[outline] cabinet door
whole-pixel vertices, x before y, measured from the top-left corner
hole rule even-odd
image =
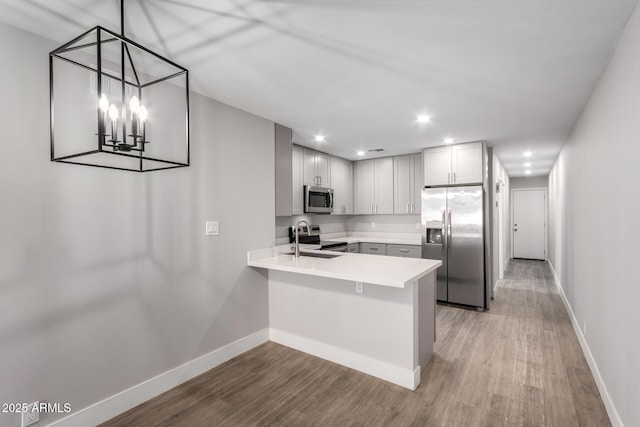
[[[344,214],[352,215],[354,213],[353,190],[354,185],[353,182],[353,162],[349,161],[343,161],[342,188],[344,196],[343,200],[345,207]]]
[[[452,183],[459,184],[465,184],[482,183],[483,179],[482,160],[482,142],[477,143],[461,144],[452,147]]]
[[[334,191],[333,196],[333,201],[334,205],[332,215],[338,215],[345,214],[345,195],[343,183],[343,177],[344,171],[343,160],[335,157],[330,157],[330,175],[333,185],[332,187]]]
[[[274,127],[274,141],[275,145],[274,149],[275,159],[275,216],[292,216],[292,196],[292,130],[275,122]]]
[[[410,258],[421,258],[421,247],[413,245],[399,245],[391,244],[386,246],[386,256],[392,256]]]
[[[362,242],[360,245],[360,250],[362,254],[387,255],[386,254],[386,244],[372,243]]]
[[[330,156],[324,153],[316,152],[316,167],[317,185],[321,187],[331,187],[330,170]]]
[[[425,149],[423,152],[424,168],[424,186],[445,185],[452,183],[451,178],[451,147],[438,147],[436,148]]]
[[[303,151],[300,147],[294,146],[292,148],[292,207],[291,211],[292,215],[301,215],[304,213],[303,200],[304,195],[303,190]]]
[[[363,160],[355,163],[354,168],[354,190],[355,194],[354,201],[354,214],[372,214],[374,210],[375,199],[374,186],[375,171],[374,166],[374,160]]]
[[[413,177],[412,184],[413,187],[411,205],[411,213],[416,214],[421,214],[421,194],[424,187],[423,176],[424,178],[423,169],[423,157],[421,153],[411,155],[411,172]]]
[[[394,214],[408,214],[412,212],[413,196],[414,191],[413,187],[412,166],[412,156],[409,155],[394,157]]]
[[[350,243],[347,248],[347,252],[352,253],[359,253],[360,251],[360,243]]]
[[[394,188],[393,157],[374,159],[375,171],[375,202],[374,213],[379,214],[393,214],[394,198],[393,192]]]
[[[304,148],[303,150],[304,164],[303,172],[304,174],[304,185],[318,186],[318,180],[316,170],[316,151]]]

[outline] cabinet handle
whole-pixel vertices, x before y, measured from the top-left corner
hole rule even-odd
[[[448,176],[447,180],[448,182],[449,185],[451,183],[450,178],[450,172],[448,172],[447,176]]]
[[[377,214],[378,209],[378,205],[376,203],[375,208],[375,213]]]
[[[453,178],[455,184],[457,181],[456,176],[456,172],[453,172]]]
[[[373,215],[374,211],[374,206],[372,203],[371,208],[371,212]]]
[[[407,249],[400,249],[399,252],[403,253],[407,253],[410,251]]]
[[[319,186],[322,186],[322,176],[318,176],[319,182]]]
[[[376,247],[370,247],[369,249],[373,251],[377,251],[380,249]]]
[[[415,211],[415,205],[413,204],[411,204],[411,212],[414,213]]]
[[[407,204],[407,213],[410,213],[410,204]]]

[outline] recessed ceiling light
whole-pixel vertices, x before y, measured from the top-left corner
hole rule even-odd
[[[324,135],[317,135],[314,137],[314,141],[317,142],[325,142],[326,138]]]
[[[357,155],[359,156],[363,156],[365,155],[365,151],[359,150],[361,151],[357,151]]]
[[[450,144],[454,142],[454,139],[452,138],[445,138],[444,141],[445,144]]]
[[[419,123],[426,123],[430,122],[431,118],[429,115],[423,114],[417,116],[416,121]]]
[[[531,170],[526,170],[525,173],[526,175],[530,175],[531,174]]]
[[[524,162],[524,167],[531,167],[532,164],[530,162],[526,162],[525,164]]]
[[[531,151],[527,151],[523,153],[523,156],[526,157],[530,157],[532,156],[532,152]]]

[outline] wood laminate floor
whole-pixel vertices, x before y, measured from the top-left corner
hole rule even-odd
[[[512,260],[490,310],[483,313],[444,306],[437,306],[437,339],[434,358],[423,372],[420,387],[414,392],[344,367],[271,342],[262,345],[107,422],[104,426],[437,426],[610,426],[605,409],[547,265],[540,261]]]

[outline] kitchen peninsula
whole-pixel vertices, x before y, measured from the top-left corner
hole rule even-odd
[[[279,253],[278,247],[248,252],[248,266],[267,270],[269,277],[269,315],[270,337],[273,341],[377,377],[413,390],[420,384],[420,372],[432,358],[435,335],[435,274],[442,261],[346,253],[310,251],[298,258],[286,253]]]

